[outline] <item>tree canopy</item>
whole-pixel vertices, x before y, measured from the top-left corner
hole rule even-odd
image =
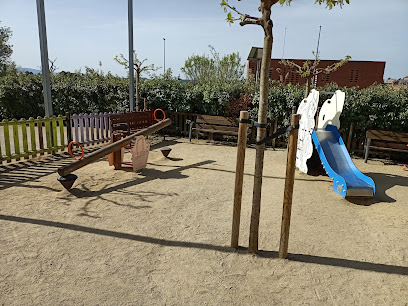
[[[10,58],[13,52],[12,47],[8,42],[12,35],[12,32],[9,27],[0,27],[0,73],[3,73],[10,65],[14,65]]]
[[[187,79],[192,81],[195,84],[200,84],[215,82],[231,82],[239,80],[242,80],[244,69],[244,65],[241,64],[241,59],[238,53],[233,53],[222,56],[210,45],[209,46],[211,55],[201,55],[203,56],[195,55],[191,56],[186,60],[184,66],[180,69],[185,75]]]

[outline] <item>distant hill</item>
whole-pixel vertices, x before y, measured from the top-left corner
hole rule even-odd
[[[37,69],[29,68],[24,68],[20,67],[16,69],[20,70],[18,71],[25,72],[30,72],[34,74],[41,74],[41,70]]]

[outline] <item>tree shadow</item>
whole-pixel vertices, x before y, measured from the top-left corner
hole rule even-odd
[[[58,191],[58,190],[46,186],[34,185],[29,185],[28,183],[34,182],[45,176],[56,173],[57,169],[63,166],[74,162],[74,159],[66,152],[61,152],[51,156],[51,154],[38,157],[42,159],[25,160],[10,164],[0,165],[0,191],[11,187],[20,186],[27,188],[36,188],[45,189],[49,191]],[[102,146],[84,147],[85,154],[88,154],[97,150]]]
[[[351,198],[347,197],[346,199],[352,203],[360,205],[364,205],[367,206],[378,203],[395,203],[397,200],[387,195],[387,190],[395,186],[399,186],[408,187],[408,176],[401,176],[392,174],[382,173],[373,173],[369,172],[364,174],[374,179],[376,190],[376,194],[371,198]]]
[[[150,237],[142,235],[126,233],[78,225],[39,219],[20,217],[0,214],[0,220],[11,222],[25,223],[58,228],[87,233],[117,238],[170,247],[191,248],[209,250],[226,253],[231,253],[248,254],[247,248],[242,247],[235,249],[230,247],[197,242],[168,240],[168,239]],[[357,270],[400,275],[408,275],[408,267],[365,262],[354,260],[318,256],[303,254],[288,254],[289,261],[293,261],[327,266],[340,267]],[[265,258],[278,260],[278,252],[274,251],[266,251],[260,250],[257,255],[260,259]]]
[[[144,177],[138,177],[132,180],[117,184],[113,183],[108,183],[96,190],[92,190],[88,187],[87,182],[99,179],[91,176],[89,180],[85,183],[80,184],[79,186],[68,190],[69,194],[79,199],[89,198],[81,208],[81,212],[78,216],[84,216],[94,218],[98,218],[97,213],[90,208],[92,203],[98,200],[106,201],[118,206],[128,207],[133,209],[150,208],[152,207],[148,205],[138,205],[126,204],[107,198],[106,195],[112,193],[130,195],[132,198],[132,202],[134,202],[136,196],[140,202],[155,202],[151,198],[158,196],[178,196],[178,194],[173,192],[163,193],[144,191],[133,192],[125,189],[154,180],[179,179],[186,179],[188,176],[181,173],[181,171],[191,168],[199,167],[200,165],[204,165],[215,162],[211,160],[206,160],[195,164],[178,167],[178,168],[166,171],[162,171],[150,168],[145,168],[140,171],[139,175]],[[69,196],[59,199],[68,204],[73,200]]]

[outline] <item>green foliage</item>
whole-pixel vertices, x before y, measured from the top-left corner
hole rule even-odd
[[[341,128],[344,131],[348,129],[351,123],[367,129],[380,129],[398,131],[404,131],[408,130],[408,88],[401,88],[396,90],[384,85],[373,85],[367,88],[359,90],[357,87],[349,88],[340,88],[337,84],[333,83],[317,89],[322,92],[333,92],[338,89],[343,90],[346,94],[346,98],[344,108],[340,118]],[[286,86],[277,83],[269,89],[268,104],[268,118],[280,118],[284,119],[285,123],[289,122],[292,106],[298,107],[299,104],[303,97],[304,87],[290,84]],[[251,112],[251,117],[256,118],[257,110],[259,103],[259,94],[255,94],[252,104],[254,106]],[[323,104],[325,100],[331,97],[331,94],[320,94],[319,107]]]
[[[244,65],[241,64],[241,59],[238,53],[234,53],[228,54],[222,57],[220,55],[211,45],[209,45],[211,56],[204,55],[200,56],[194,55],[190,57],[185,61],[185,65],[180,70],[186,75],[187,79],[191,81],[195,84],[205,84],[216,83],[220,84],[233,82],[242,80],[244,69]]]
[[[55,114],[90,112],[103,112],[107,111],[124,110],[128,103],[128,81],[126,79],[109,74],[105,75],[98,71],[88,68],[87,67],[85,75],[79,72],[74,73],[66,72],[62,72],[51,76],[51,88],[53,104],[53,109]],[[27,118],[31,117],[44,116],[44,104],[42,90],[42,80],[41,76],[26,72],[24,73],[12,73],[0,78],[0,118]]]
[[[173,76],[169,69],[165,74],[141,81],[141,98],[146,100],[151,109],[160,108],[167,110],[215,115],[230,115],[237,116],[240,109],[245,109],[251,101],[250,109],[251,117],[255,119],[258,110],[259,100],[259,89],[251,76],[248,81],[222,82],[214,82],[194,85],[190,82],[182,82]],[[105,112],[128,109],[128,79],[103,73],[87,67],[85,73],[77,72],[73,73],[61,72],[51,76],[51,85],[54,113],[63,115],[67,111],[74,113]],[[348,88],[340,88],[335,84],[330,84],[317,89],[322,92],[332,92],[338,89],[345,91],[346,95],[345,105],[340,119],[342,130],[346,131],[352,122],[356,125],[370,129],[382,129],[400,131],[408,131],[408,88],[393,89],[383,85],[374,85],[366,89]],[[0,119],[25,118],[43,116],[44,112],[41,75],[35,75],[31,73],[10,73],[0,78]],[[292,106],[298,107],[303,97],[304,87],[297,85],[290,85],[284,86],[279,83],[273,83],[269,90],[268,99],[268,115],[269,119],[282,118],[288,123]],[[320,94],[320,107],[331,94]]]
[[[0,75],[4,74],[7,70],[11,69],[15,69],[14,64],[10,59],[11,56],[13,52],[12,47],[8,42],[12,35],[12,32],[9,27],[0,27]]]

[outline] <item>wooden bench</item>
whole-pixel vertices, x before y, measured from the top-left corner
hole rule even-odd
[[[398,132],[379,130],[368,130],[366,133],[365,164],[367,162],[369,154],[369,150],[372,149],[388,151],[399,152],[404,152],[408,153],[408,146],[407,148],[408,140],[408,133],[402,132]]]
[[[195,121],[186,121],[190,124],[189,133],[189,140],[191,141],[193,131],[195,131],[197,140],[200,133],[208,133],[209,137],[209,140],[213,140],[213,135],[216,134],[226,135],[233,136],[238,136],[238,131],[239,125],[238,118],[231,118],[220,116],[198,115]]]
[[[134,112],[129,112],[121,114],[113,114],[109,115],[110,122],[111,128],[111,132],[116,134],[129,135],[132,133],[150,126],[155,123],[153,116],[153,111],[136,111]]]

